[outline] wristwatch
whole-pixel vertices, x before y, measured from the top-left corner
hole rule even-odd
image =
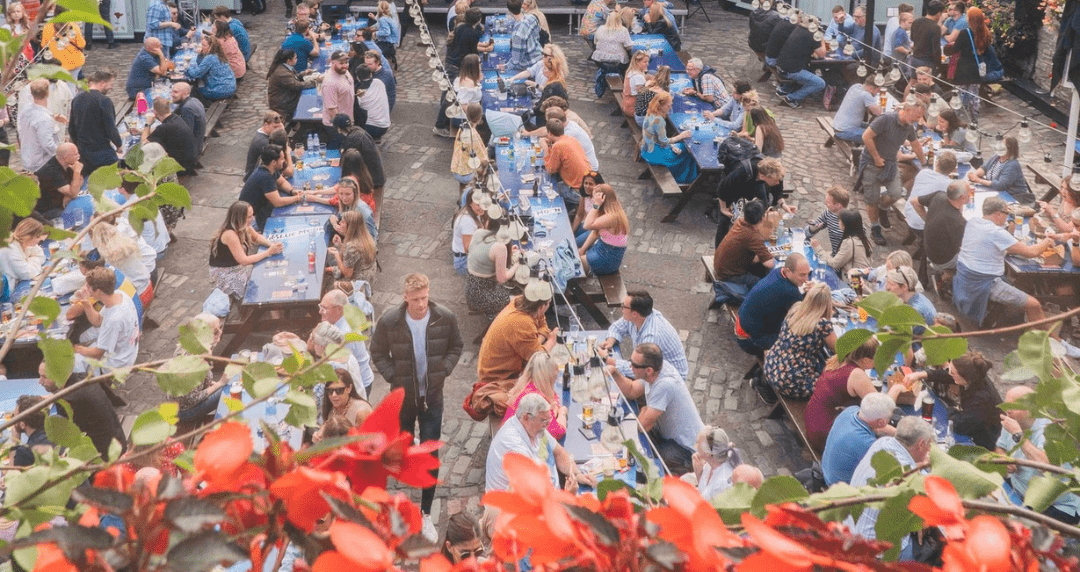
[[[1023,432],[1016,432],[1011,435],[1014,442],[1016,443],[1020,443],[1023,438]]]

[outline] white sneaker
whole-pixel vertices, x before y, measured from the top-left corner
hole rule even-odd
[[[1069,357],[1080,359],[1080,348],[1077,347],[1061,339],[1060,342],[1065,349],[1065,354]]]
[[[424,538],[433,543],[438,542],[438,534],[434,524],[430,515],[424,514],[422,517],[422,528],[421,533]]]

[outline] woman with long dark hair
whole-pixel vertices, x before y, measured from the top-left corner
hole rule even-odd
[[[579,188],[579,193],[581,200],[574,216],[572,227],[575,236],[582,232],[581,226],[588,211],[592,209],[592,194],[595,187],[605,182],[602,176],[597,171],[589,171],[583,176],[581,185]]]
[[[467,275],[467,257],[474,234],[486,224],[486,216],[482,207],[476,201],[477,189],[470,189],[465,196],[465,206],[460,209],[453,222],[452,251],[454,268],[458,275]]]
[[[470,559],[475,559],[484,555],[486,551],[481,539],[481,530],[476,518],[463,511],[454,514],[449,517],[442,549],[442,553],[450,562],[455,564]]]
[[[372,411],[371,405],[359,392],[352,376],[348,371],[342,368],[335,368],[335,373],[339,379],[324,383],[320,412],[324,423],[335,417],[340,417],[351,423],[355,427],[360,426]],[[323,436],[321,428],[313,437],[313,441],[318,442]]]
[[[348,149],[341,155],[341,178],[348,178],[354,181],[359,193],[358,198],[364,202],[372,209],[373,213],[377,211],[374,194],[373,182],[362,154],[357,149]]]
[[[764,156],[780,159],[784,148],[784,140],[774,119],[767,111],[759,107],[754,107],[749,112],[751,120],[756,127],[754,137],[754,141]]]
[[[871,266],[870,259],[872,249],[864,227],[861,214],[855,209],[845,209],[839,214],[841,228],[843,233],[840,245],[835,255],[832,255],[818,243],[816,239],[811,241],[819,259],[837,271],[841,277],[846,277],[848,271],[854,268],[863,268]]]
[[[989,187],[996,191],[1005,191],[1021,202],[1026,202],[1030,200],[1030,190],[1023,173],[1023,169],[1019,161],[1019,145],[1017,139],[1012,136],[1004,137],[1005,153],[992,155],[982,167],[968,171],[967,179],[973,183]]]
[[[362,280],[370,283],[373,279],[378,267],[377,262],[377,247],[368,230],[363,215],[354,209],[342,214],[342,223],[344,227],[344,234],[342,238],[334,237],[333,246],[328,248],[327,255],[332,258],[328,269],[335,279],[343,279],[351,281]]]
[[[229,66],[233,72],[236,79],[242,78],[246,73],[247,69],[245,59],[237,41],[233,35],[229,23],[222,20],[219,20],[214,23],[214,36],[220,44]]]
[[[954,433],[971,437],[973,443],[992,451],[1001,433],[1000,412],[998,406],[1002,400],[988,374],[993,365],[979,352],[970,351],[940,367],[910,374],[912,380],[923,379],[935,393],[948,404],[948,419],[953,422]]]
[[[295,113],[298,101],[303,90],[314,86],[314,80],[303,81],[294,68],[298,60],[295,50],[289,49],[279,49],[272,60],[267,73],[267,96],[269,108],[282,115],[284,124],[290,122]]]
[[[471,242],[467,258],[467,271],[465,293],[466,303],[471,310],[483,313],[491,320],[510,302],[510,290],[503,286],[514,276],[519,265],[515,256],[508,268],[508,261],[511,257],[506,247],[497,236],[498,230],[508,222],[504,219],[489,219],[485,228],[476,231]]]
[[[973,153],[977,151],[975,145],[967,140],[966,124],[960,119],[956,111],[949,109],[945,109],[939,113],[936,124],[935,131],[941,134],[942,140],[940,145],[944,148],[950,148]]]
[[[210,276],[214,286],[235,299],[243,299],[253,264],[281,252],[283,248],[282,243],[269,241],[252,227],[254,220],[254,211],[251,205],[243,201],[236,201],[229,207],[225,220],[211,241],[209,256]],[[252,248],[259,245],[267,246],[267,249],[253,254],[248,254]]]

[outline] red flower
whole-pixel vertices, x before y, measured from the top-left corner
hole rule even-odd
[[[238,422],[226,422],[207,434],[197,448],[194,456],[195,480],[205,479],[210,485],[226,490],[236,491],[243,482],[235,479],[234,474],[247,464],[253,450],[250,427]]]
[[[438,469],[439,463],[432,453],[442,446],[442,441],[430,441],[412,447],[413,437],[411,433],[401,431],[399,415],[404,398],[404,390],[399,388],[390,393],[376,408],[360,427],[349,430],[349,435],[365,435],[367,438],[342,447],[314,460],[311,465],[318,469],[344,473],[351,483],[353,491],[360,493],[370,486],[385,488],[387,479],[390,475],[405,484],[420,488],[434,486],[438,480],[428,472]]]
[[[286,509],[286,516],[291,523],[309,534],[314,530],[316,521],[324,517],[330,510],[330,506],[321,493],[325,492],[334,497],[345,501],[349,500],[350,494],[343,474],[318,471],[301,466],[278,479],[270,487],[270,493],[276,498],[282,501]]]
[[[133,483],[135,478],[135,470],[129,467],[125,464],[120,464],[98,471],[94,476],[93,483],[95,487],[122,492],[127,492]]]
[[[394,553],[374,532],[362,525],[338,519],[332,523],[329,530],[331,540],[336,550],[326,551],[317,558],[313,567],[313,572],[382,572],[386,570],[397,570],[393,567]]]
[[[666,477],[664,481],[663,496],[668,506],[651,509],[646,517],[660,526],[659,538],[674,544],[687,555],[687,570],[716,570],[726,565],[727,559],[718,551],[717,547],[736,547],[744,545],[742,540],[728,530],[714,508],[702,497],[695,487],[675,477]]]
[[[370,487],[363,492],[359,506],[360,512],[381,531],[392,547],[396,547],[400,541],[420,531],[422,527],[422,517],[419,507],[402,493],[397,493],[392,496],[383,489]]]
[[[917,496],[912,498],[909,503],[909,509],[923,520],[926,526],[942,526],[946,536],[951,539],[963,538],[966,525],[962,503],[953,485],[947,480],[939,476],[931,475],[924,480],[924,487],[927,496]]]

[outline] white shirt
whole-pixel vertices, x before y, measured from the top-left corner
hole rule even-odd
[[[573,121],[567,121],[565,124],[565,134],[571,136],[579,142],[584,150],[591,169],[595,171],[599,170],[598,161],[593,143],[587,132],[579,125]]]
[[[883,53],[887,54],[891,54],[893,49],[893,40],[895,32],[899,27],[898,15],[888,19],[885,29],[883,39]]]
[[[548,466],[553,485],[558,488],[558,476],[554,456],[554,447],[557,442],[544,428],[537,436],[535,440],[530,439],[522,423],[515,415],[505,422],[492,440],[486,461],[485,492],[507,490],[509,486],[509,481],[503,467],[503,461],[507,453],[512,452],[523,455]]]
[[[412,341],[416,376],[418,384],[418,392],[421,398],[426,396],[427,382],[428,364],[426,352],[426,329],[430,320],[430,310],[421,319],[413,319],[407,312],[405,317],[412,337]]]
[[[47,108],[36,103],[32,103],[29,107],[24,109],[19,113],[18,132],[23,167],[30,172],[35,172],[40,169],[56,154],[56,150],[61,140],[59,133],[56,129],[56,122]]]
[[[731,488],[732,484],[731,480],[733,469],[730,463],[725,461],[714,469],[708,462],[703,467],[701,477],[698,483],[698,489],[703,499],[710,500],[719,494]]]
[[[1004,276],[1004,267],[1005,251],[1019,241],[1005,229],[982,217],[976,217],[969,220],[966,225],[961,247],[957,260],[969,269],[984,275]]]
[[[345,345],[355,359],[359,375],[356,379],[360,381],[364,388],[370,387],[373,382],[373,373],[371,367],[369,350],[363,342],[347,342]],[[334,325],[340,331],[344,334],[352,333],[352,329],[343,315]]]
[[[367,122],[370,126],[381,128],[389,128],[391,125],[389,104],[385,86],[382,81],[377,78],[373,78],[370,85],[358,99],[360,107],[366,110],[368,115]]]
[[[932,169],[923,169],[915,177],[910,195],[904,203],[903,211],[909,228],[917,230],[924,230],[925,222],[915,210],[910,201],[918,197],[932,194],[939,191],[945,191],[952,180],[946,175],[939,173]]]
[[[121,302],[112,307],[103,307],[100,313],[102,318],[97,338],[92,347],[104,350],[103,363],[110,368],[130,367],[136,362],[139,346],[140,331],[137,311],[130,297],[124,292],[117,290],[122,298]]]
[[[170,239],[169,233],[163,217],[159,211],[158,215],[154,221],[144,221],[144,225],[142,235],[143,240],[158,254],[165,252],[168,247]]]
[[[463,238],[465,236],[471,236],[478,230],[478,226],[475,220],[467,214],[460,214],[456,220],[454,225],[452,241],[452,252],[456,254],[466,254]]]
[[[14,288],[15,284],[20,281],[33,279],[41,273],[45,262],[44,250],[39,246],[34,246],[24,250],[18,242],[11,240],[7,246],[0,250],[0,273],[8,277],[9,287]]]

